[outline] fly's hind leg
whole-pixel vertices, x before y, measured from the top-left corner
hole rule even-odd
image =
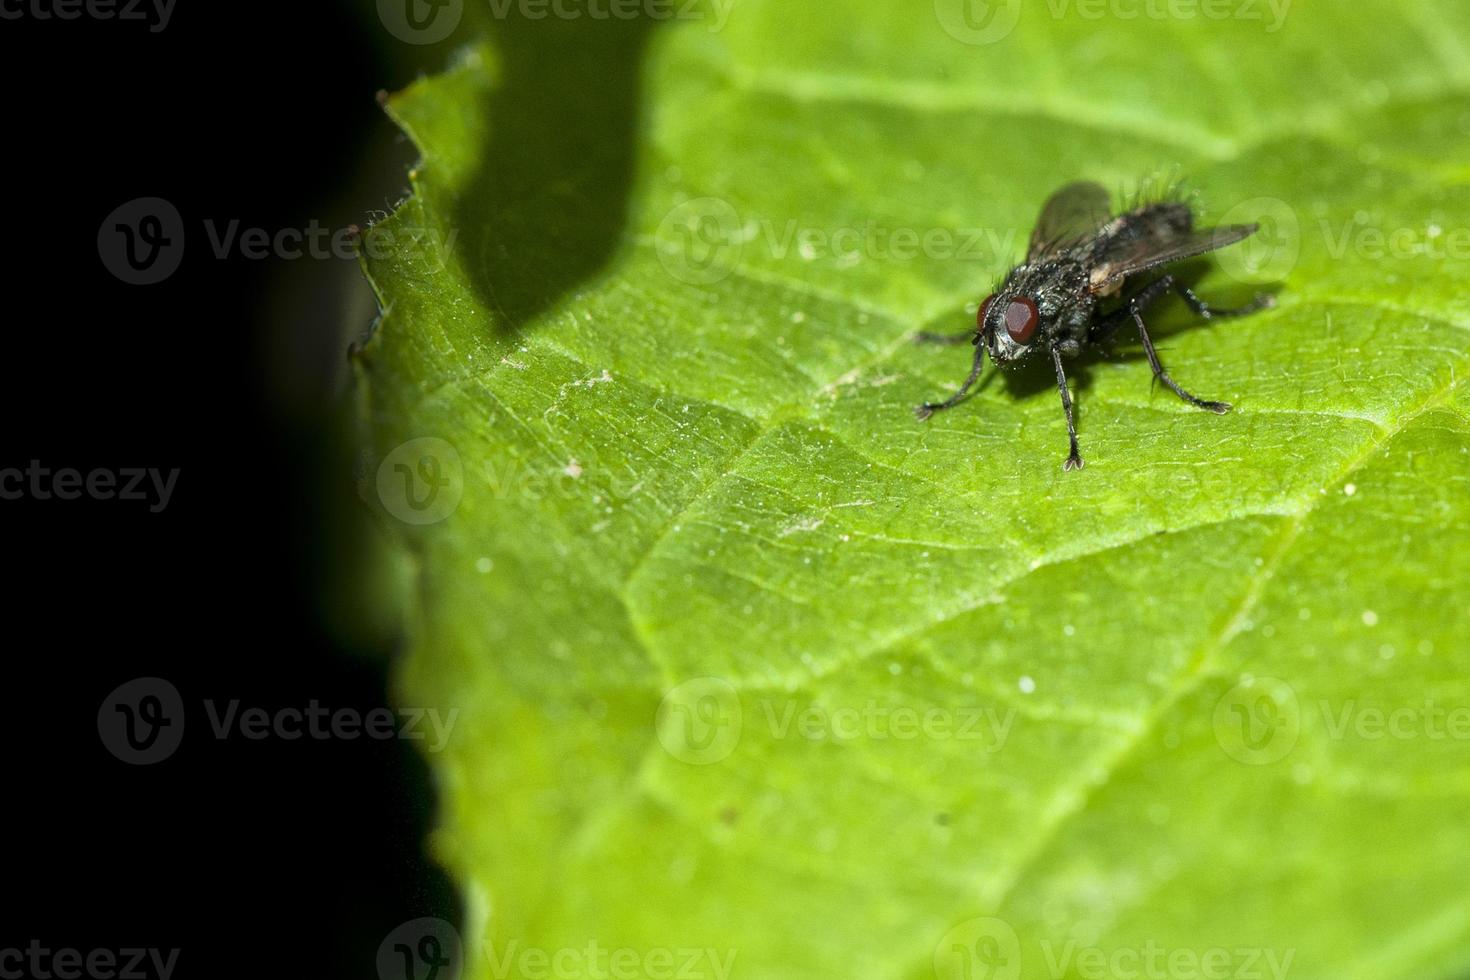
[[[1184,283],[1175,281],[1174,289],[1189,306],[1194,313],[1206,320],[1244,316],[1276,305],[1275,297],[1265,293],[1258,293],[1251,302],[1241,307],[1225,309],[1214,307],[1202,300]]]
[[[1259,296],[1251,306],[1230,310],[1212,309],[1185,287],[1178,284],[1173,274],[1166,274],[1142,289],[1116,310],[1095,320],[1088,333],[1089,342],[1103,341],[1120,325],[1130,319],[1135,323],[1154,375],[1184,401],[1217,414],[1224,414],[1232,409],[1228,403],[1199,398],[1179,386],[1163,367],[1142,317],[1143,311],[1172,289],[1178,290],[1196,313],[1207,318],[1240,315],[1274,304],[1274,299],[1267,295]]]
[[[1110,313],[1100,316],[1094,320],[1088,331],[1088,343],[1096,343],[1106,340],[1120,326],[1134,317],[1135,312],[1140,313],[1169,291],[1175,281],[1172,275],[1166,275],[1144,287],[1124,302],[1122,306]]]
[[[1142,289],[1118,309],[1095,320],[1088,332],[1088,342],[1098,342],[1106,339],[1121,325],[1131,319],[1135,309],[1140,313],[1172,288],[1186,303],[1195,314],[1206,320],[1220,319],[1244,316],[1261,310],[1276,307],[1276,298],[1269,294],[1261,293],[1245,306],[1223,309],[1210,305],[1172,275],[1166,275]]]
[[[1140,293],[1127,305],[1126,310],[1134,321],[1154,375],[1183,400],[1200,408],[1219,414],[1224,414],[1232,409],[1228,403],[1202,399],[1181,388],[1169,375],[1162,365],[1141,314],[1145,304],[1139,301],[1148,294],[1147,302],[1151,302],[1174,285],[1176,281],[1172,275],[1165,275]]]

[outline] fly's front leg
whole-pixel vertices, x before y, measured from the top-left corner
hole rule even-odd
[[[1069,471],[1083,468],[1084,462],[1080,456],[1074,419],[1073,404],[1067,384],[1060,349],[1054,345],[1051,349],[1056,373],[1058,386],[1066,418],[1070,448],[1069,455],[1064,464],[1064,470]]]
[[[928,332],[919,332],[914,335],[913,340],[916,343],[954,346],[966,343],[974,343],[978,337],[977,330],[971,329],[959,333],[951,334],[943,334]]]
[[[1231,406],[1227,403],[1202,399],[1186,391],[1174,382],[1162,365],[1141,314],[1144,305],[1138,301],[1157,287],[1157,292],[1148,298],[1149,303],[1159,294],[1173,287],[1175,281],[1173,275],[1165,275],[1129,302],[1127,309],[1137,326],[1139,334],[1154,375],[1183,400],[1198,407],[1220,414],[1230,411]]]
[[[961,387],[946,401],[939,403],[925,403],[915,408],[915,413],[918,419],[922,421],[930,417],[934,412],[950,408],[962,399],[982,372],[984,355],[986,347],[977,343],[971,372]]]

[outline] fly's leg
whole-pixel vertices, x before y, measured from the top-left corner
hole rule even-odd
[[[928,418],[935,412],[950,408],[959,402],[965,395],[982,372],[985,347],[977,343],[971,372],[961,387],[946,401],[939,403],[925,403],[915,408],[915,413],[918,419],[922,421]]]
[[[1203,303],[1188,289],[1178,284],[1173,274],[1166,274],[1142,289],[1125,303],[1121,308],[1096,320],[1089,331],[1089,343],[1103,340],[1122,323],[1129,319],[1134,320],[1154,375],[1183,400],[1198,407],[1220,414],[1230,411],[1231,407],[1228,403],[1201,399],[1178,386],[1163,367],[1142,318],[1143,311],[1171,289],[1179,290],[1194,311],[1202,316],[1219,317],[1244,314],[1274,304],[1274,298],[1264,295],[1258,297],[1253,305],[1235,310],[1216,310]]]
[[[1259,294],[1249,303],[1240,307],[1223,309],[1212,306],[1200,298],[1186,285],[1180,282],[1172,275],[1166,275],[1144,288],[1120,308],[1095,320],[1088,334],[1088,342],[1098,342],[1107,338],[1122,324],[1132,318],[1133,308],[1141,312],[1172,288],[1177,292],[1195,314],[1206,320],[1244,316],[1276,305],[1275,297],[1266,293]]]
[[[1169,291],[1174,281],[1173,275],[1166,275],[1158,280],[1146,286],[1128,300],[1117,310],[1099,317],[1092,324],[1088,333],[1088,342],[1095,343],[1105,340],[1120,326],[1134,317],[1134,311],[1140,313]]]
[[[1074,419],[1073,404],[1064,371],[1061,351],[1054,345],[1051,350],[1057,377],[1057,382],[1067,422],[1070,449],[1069,455],[1064,464],[1064,470],[1069,471],[1083,468],[1084,462],[1080,456]]]
[[[1244,316],[1276,305],[1275,297],[1269,294],[1260,293],[1247,305],[1235,308],[1222,309],[1211,306],[1201,299],[1185,283],[1175,282],[1174,289],[1184,300],[1195,314],[1206,320]]]
[[[1227,403],[1202,399],[1181,388],[1169,375],[1162,365],[1140,312],[1146,304],[1139,301],[1149,294],[1147,302],[1151,302],[1174,285],[1174,276],[1166,275],[1145,289],[1129,303],[1127,309],[1137,326],[1139,334],[1154,375],[1183,400],[1198,407],[1220,414],[1230,411],[1231,406]]]
[[[920,332],[914,335],[913,340],[916,343],[955,346],[966,343],[974,343],[978,335],[976,330],[971,329],[959,333],[951,334],[943,334],[927,332]]]

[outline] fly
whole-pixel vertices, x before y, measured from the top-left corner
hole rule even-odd
[[[1169,272],[1130,293],[1133,277],[1162,266],[1232,245],[1258,231],[1256,223],[1195,230],[1190,206],[1173,200],[1142,204],[1114,217],[1106,189],[1094,182],[1076,182],[1059,189],[1046,202],[1031,237],[1025,262],[1011,270],[1000,286],[981,303],[976,330],[953,336],[920,334],[919,341],[959,344],[968,338],[976,348],[972,369],[964,384],[945,402],[921,404],[915,411],[921,420],[959,403],[980,375],[987,350],[998,366],[1007,367],[1043,350],[1051,356],[1067,424],[1070,447],[1064,470],[1081,469],[1072,402],[1062,362],[1107,339],[1121,324],[1133,321],[1155,376],[1184,401],[1220,415],[1230,411],[1230,404],[1198,398],[1175,383],[1161,363],[1142,316],[1144,309],[1173,289],[1195,313],[1206,320],[1244,315],[1276,305],[1272,296],[1260,293],[1249,305],[1232,309],[1212,308]],[[1102,304],[1114,297],[1122,297],[1119,307],[1103,313]]]

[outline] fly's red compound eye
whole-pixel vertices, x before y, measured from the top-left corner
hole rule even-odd
[[[995,298],[995,294],[991,293],[982,303],[977,314],[977,327],[983,331],[985,327],[985,320],[989,310]]]
[[[1039,313],[1036,305],[1030,298],[1019,296],[1011,300],[1005,311],[1005,324],[1008,335],[1017,343],[1024,345],[1030,343],[1036,331],[1039,321]]]

